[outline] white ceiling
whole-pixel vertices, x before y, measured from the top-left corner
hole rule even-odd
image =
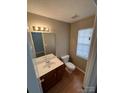
[[[28,8],[27,6],[28,12],[29,12],[43,16],[58,20],[70,23],[72,23],[88,16],[94,15],[96,12],[96,7],[93,2],[93,0],[26,0],[29,2],[27,2],[28,4]],[[78,17],[74,19],[72,19],[72,16],[76,15],[74,14],[78,15]]]

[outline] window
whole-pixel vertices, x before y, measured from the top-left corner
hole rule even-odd
[[[78,31],[78,35],[77,48],[76,54],[77,56],[87,60],[88,58],[90,47],[91,40],[92,38],[93,28],[89,28],[87,29],[82,29]]]

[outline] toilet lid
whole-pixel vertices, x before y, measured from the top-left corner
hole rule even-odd
[[[66,62],[68,63],[65,63],[67,67],[71,69],[75,69],[75,65],[70,62]]]

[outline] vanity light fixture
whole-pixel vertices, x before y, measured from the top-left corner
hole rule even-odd
[[[49,32],[49,28],[45,27],[38,27],[32,26],[34,32],[35,31],[42,31],[47,32],[45,31]]]
[[[44,31],[46,29],[43,27],[41,27],[41,31]]]
[[[45,28],[46,31],[49,31],[49,28]]]
[[[33,26],[33,31],[40,31],[41,29],[42,28]]]

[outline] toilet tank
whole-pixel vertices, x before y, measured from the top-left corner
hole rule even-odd
[[[62,56],[61,58],[63,61],[65,63],[69,61],[69,55],[64,55],[66,56]]]

